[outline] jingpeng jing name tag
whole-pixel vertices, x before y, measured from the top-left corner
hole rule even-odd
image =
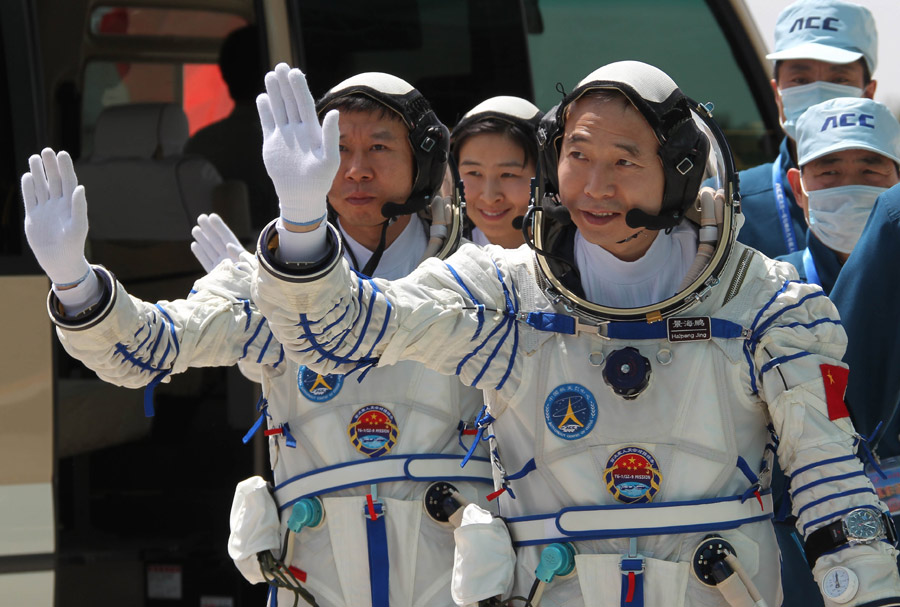
[[[689,341],[705,341],[711,339],[711,322],[709,317],[671,317],[666,319],[667,325],[667,335],[668,341],[673,343]]]

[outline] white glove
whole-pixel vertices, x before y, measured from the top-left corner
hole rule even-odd
[[[263,152],[264,163],[278,195],[282,221],[293,231],[304,232],[324,221],[326,214],[326,197],[340,165],[338,111],[328,111],[320,127],[316,114],[314,102],[308,88],[304,74],[298,69],[290,69],[288,65],[281,63],[265,77],[266,92],[258,96],[257,105],[264,135]]]
[[[84,250],[88,229],[86,200],[83,186],[78,185],[72,161],[68,153],[62,150],[57,156],[51,148],[45,148],[40,155],[32,155],[29,159],[30,172],[23,174],[21,184],[25,210],[25,233],[29,244],[38,262],[56,287],[64,288],[71,287],[85,280],[92,272],[84,254]]]
[[[455,547],[453,568],[451,582],[451,597],[456,604],[462,606],[469,605],[496,596],[507,597],[512,589],[516,557],[508,530],[504,522],[476,504],[470,504],[465,507],[460,527],[454,530]]]
[[[235,263],[241,262],[241,254],[246,252],[243,246],[235,235],[223,220],[215,212],[209,215],[204,214],[198,215],[197,224],[191,232],[194,241],[190,246],[192,252],[208,274],[221,262],[225,259],[229,259]]]
[[[267,487],[265,480],[257,475],[241,482],[237,485],[230,515],[230,527],[231,531],[228,542],[228,553],[243,576],[253,584],[266,581],[260,570],[256,554],[266,550],[277,552],[280,548],[280,525],[276,505],[272,496]]]

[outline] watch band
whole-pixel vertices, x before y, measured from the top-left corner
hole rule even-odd
[[[841,518],[825,526],[818,529],[810,534],[805,541],[805,552],[808,564],[812,569],[819,556],[844,544],[848,541],[843,529],[843,519]]]
[[[853,540],[855,538],[848,538],[844,530],[844,520],[849,514],[810,533],[805,542],[805,551],[808,563],[811,569],[821,555],[836,549]],[[897,543],[897,533],[890,513],[881,511],[879,515],[882,522],[882,533],[879,537],[875,537],[864,541],[886,540],[896,547]]]

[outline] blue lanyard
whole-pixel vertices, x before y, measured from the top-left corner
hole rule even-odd
[[[806,275],[806,283],[815,284],[822,286],[813,258],[808,247],[803,252],[803,263]]]
[[[789,254],[798,250],[797,241],[794,230],[793,223],[784,190],[781,169],[782,158],[780,153],[773,163],[772,172],[772,183],[780,225],[783,233],[784,241]]]

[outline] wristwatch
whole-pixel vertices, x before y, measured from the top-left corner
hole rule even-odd
[[[809,566],[813,567],[817,559],[823,554],[834,550],[844,545],[866,544],[879,540],[887,540],[893,545],[897,545],[897,533],[892,519],[889,513],[879,511],[873,508],[856,508],[841,518],[811,533],[805,541],[805,550]]]

